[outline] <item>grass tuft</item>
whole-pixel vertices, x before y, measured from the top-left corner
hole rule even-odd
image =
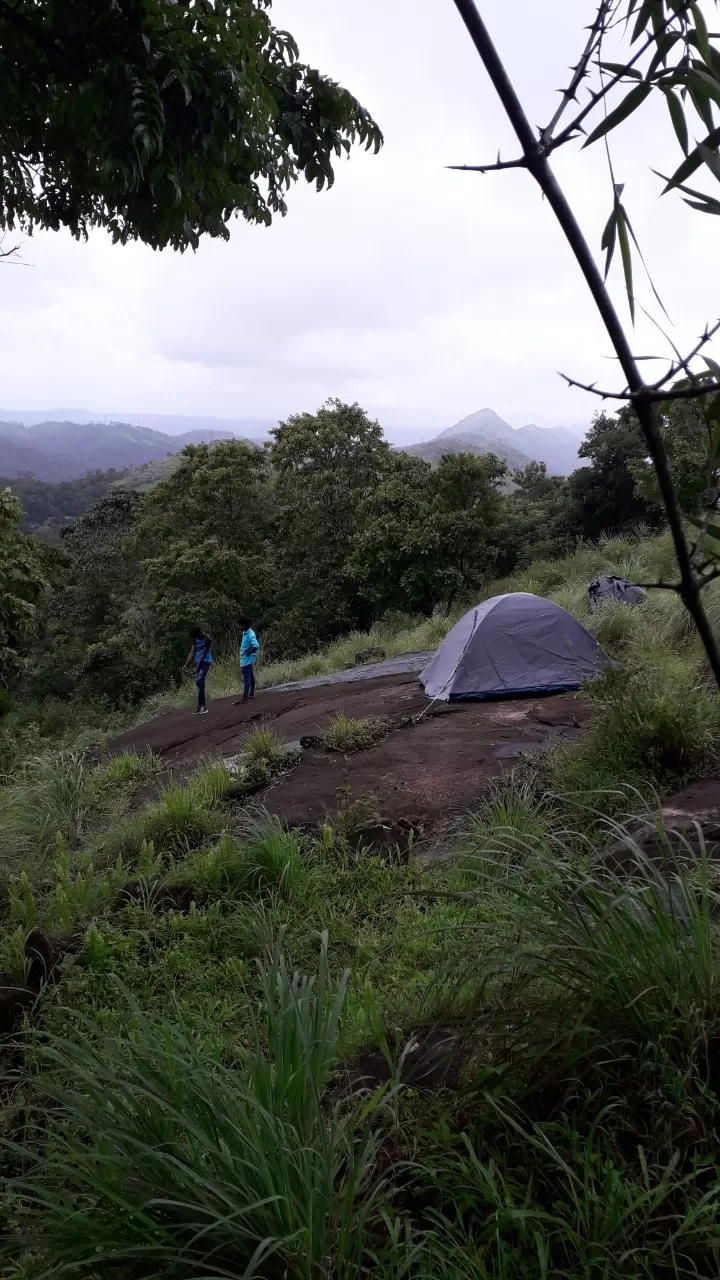
[[[285,759],[286,753],[282,742],[273,731],[268,729],[256,728],[249,733],[244,741],[243,748],[253,762],[264,761],[271,766],[276,766]]]
[[[321,734],[321,741],[328,750],[341,753],[345,752],[350,753],[368,749],[388,735],[390,731],[390,725],[387,719],[379,717],[350,718],[341,713],[334,717]]]

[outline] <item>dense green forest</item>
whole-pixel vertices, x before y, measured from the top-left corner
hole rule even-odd
[[[107,471],[95,471],[74,480],[54,483],[38,480],[31,472],[12,478],[0,476],[0,489],[9,488],[22,505],[21,531],[32,533],[50,543],[59,543],[61,530],[73,519],[85,512],[89,506],[106,496],[110,488],[121,481],[126,473],[122,471],[111,470]]]
[[[15,700],[80,696],[118,706],[172,685],[185,654],[188,625],[198,620],[211,631],[220,647],[231,647],[237,614],[248,613],[262,634],[267,657],[291,657],[321,646],[354,629],[365,629],[389,612],[428,616],[475,597],[485,582],[521,569],[534,559],[560,557],[580,541],[641,526],[661,527],[662,511],[637,425],[630,411],[597,415],[580,452],[589,462],[566,480],[548,476],[542,463],[508,474],[507,465],[490,455],[453,454],[434,466],[394,450],[361,407],[331,400],[314,414],[299,414],[280,424],[264,452],[238,441],[187,447],[174,474],[142,495],[108,482],[102,473],[65,485],[41,485],[26,478],[10,486],[20,502],[6,500],[4,510],[4,597],[11,599],[13,567],[24,561],[36,568],[16,590],[16,606],[5,605],[3,669],[7,695]],[[688,516],[700,507],[708,481],[703,413],[678,401],[663,421],[681,498]],[[22,534],[23,520],[62,519],[84,505],[88,509],[62,529],[58,547],[42,548]]]

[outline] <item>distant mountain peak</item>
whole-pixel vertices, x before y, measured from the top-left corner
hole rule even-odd
[[[565,428],[541,427],[531,423],[519,428],[513,428],[491,408],[486,407],[465,417],[453,426],[446,429],[424,446],[411,446],[405,450],[433,461],[441,457],[443,442],[447,442],[448,451],[457,452],[464,442],[471,452],[494,452],[498,456],[506,459],[511,467],[522,466],[530,460],[544,462],[550,474],[568,475],[581,464],[577,451],[580,442],[576,436]]]

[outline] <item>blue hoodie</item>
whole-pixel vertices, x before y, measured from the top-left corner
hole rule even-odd
[[[240,664],[241,668],[255,663],[260,646],[254,631],[252,628],[248,628],[243,634],[240,649]]]

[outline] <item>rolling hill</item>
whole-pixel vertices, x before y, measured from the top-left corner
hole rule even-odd
[[[187,444],[210,443],[215,440],[240,438],[230,431],[198,428],[174,435],[125,423],[83,423],[50,421],[33,424],[27,427],[20,423],[0,421],[0,474],[10,478],[29,472],[39,480],[54,482],[73,480],[95,471],[126,470],[161,461],[180,452]]]

